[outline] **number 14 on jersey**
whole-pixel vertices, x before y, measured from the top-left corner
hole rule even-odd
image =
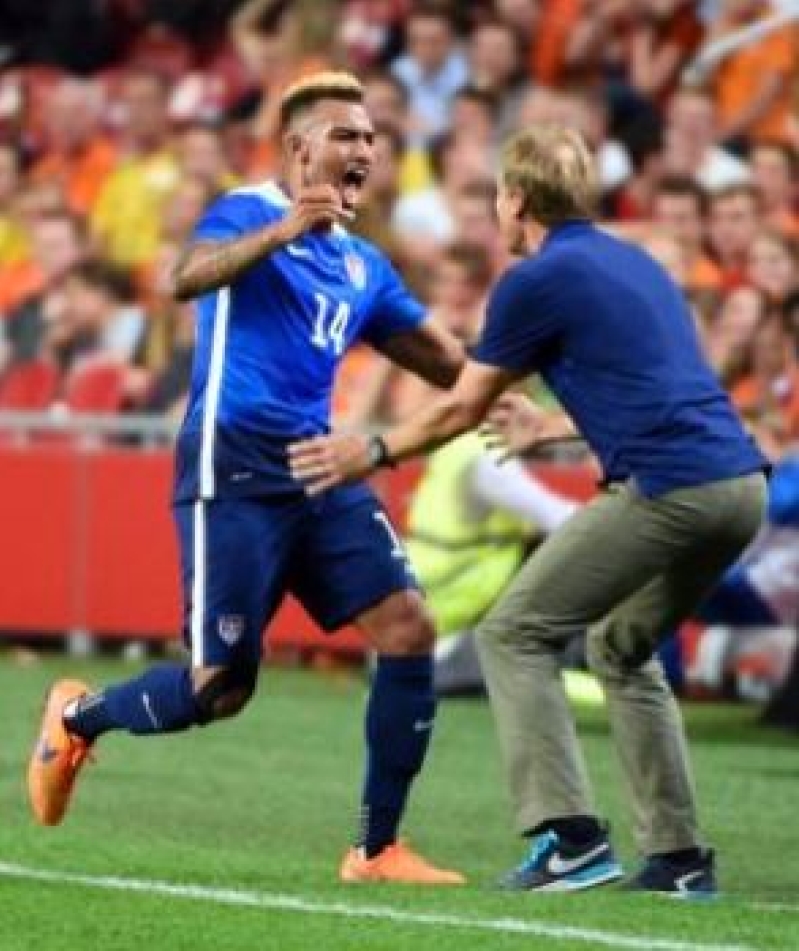
[[[350,305],[345,301],[331,302],[327,296],[319,292],[315,292],[316,311],[311,339],[312,344],[323,350],[332,350],[336,356],[340,356],[344,351],[346,342],[346,330],[350,315]]]

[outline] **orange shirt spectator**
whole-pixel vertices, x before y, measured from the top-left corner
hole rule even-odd
[[[27,260],[0,269],[0,315],[5,317],[20,304],[54,284],[79,261],[83,258],[86,252],[86,236],[82,220],[66,211],[51,211],[30,222],[31,258]]]
[[[748,376],[744,378],[734,387],[731,395],[735,405],[744,418],[753,422],[765,424],[767,428],[774,431],[781,441],[794,442],[799,439],[799,368],[793,367],[789,372],[770,380]]]
[[[687,264],[686,277],[686,287],[693,291],[716,291],[721,289],[724,283],[722,271],[714,262],[704,255],[699,255]]]
[[[27,299],[34,296],[42,291],[45,281],[41,267],[31,260],[16,262],[0,268],[0,316],[5,317]]]
[[[374,350],[366,346],[360,345],[348,351],[343,360],[337,373],[332,406],[332,418],[338,422],[345,422],[351,418],[358,402],[358,394],[361,393],[376,370],[378,358]],[[356,420],[359,425],[363,420]]]
[[[46,154],[35,164],[30,173],[31,179],[36,181],[47,180],[59,182],[70,208],[77,213],[85,215],[91,210],[108,176],[114,168],[116,157],[116,150],[111,142],[103,138],[96,138],[76,155],[53,152]]]
[[[722,63],[714,77],[714,89],[720,128],[725,138],[742,136],[755,141],[767,138],[784,140],[789,138],[789,121],[793,106],[794,85],[797,57],[797,32],[792,28],[784,28],[766,36],[760,41],[744,47],[729,55]],[[769,100],[762,113],[749,122],[745,119],[748,109],[755,107],[760,94]]]
[[[574,26],[578,22],[583,6],[583,0],[550,0],[543,4],[534,42],[530,48],[529,65],[530,71],[536,80],[547,86],[557,85],[563,77],[566,70],[565,55],[567,40]]]

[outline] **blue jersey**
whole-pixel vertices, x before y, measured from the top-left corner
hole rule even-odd
[[[262,259],[230,285],[198,299],[196,346],[187,411],[178,440],[175,495],[177,501],[224,496],[272,496],[303,491],[287,471],[286,445],[293,440],[328,431],[335,370],[346,351],[357,338],[376,344],[395,334],[416,328],[424,319],[423,307],[412,297],[385,256],[372,245],[336,225],[329,231],[311,231]],[[275,183],[235,190],[213,203],[197,227],[194,240],[226,241],[275,223],[285,216],[291,201]]]
[[[539,253],[509,269],[491,296],[485,328],[473,355],[479,362],[516,371],[539,371],[599,458],[607,480],[634,479],[644,493],[653,496],[675,489],[742,475],[765,467],[765,460],[744,429],[728,397],[703,356],[692,318],[680,291],[661,266],[639,248],[611,236],[582,220],[555,227],[547,236]]]

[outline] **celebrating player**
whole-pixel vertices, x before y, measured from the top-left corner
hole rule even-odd
[[[541,545],[478,629],[481,653],[520,831],[532,839],[528,855],[503,881],[508,888],[574,891],[615,880],[623,874],[595,810],[559,672],[558,656],[570,635],[588,629],[588,661],[604,685],[614,738],[632,800],[636,837],[646,862],[630,884],[637,888],[693,898],[716,891],[713,854],[701,843],[680,715],[654,654],[658,641],[688,614],[754,536],[765,510],[764,459],[742,427],[724,391],[702,357],[690,314],[676,285],[646,253],[599,230],[591,222],[596,194],[591,158],[576,132],[544,126],[521,133],[504,151],[497,208],[508,250],[528,256],[504,275],[491,296],[482,337],[453,390],[382,438],[347,435],[315,438],[292,447],[292,468],[313,495],[371,471],[377,461],[398,461],[437,446],[482,421],[501,392],[532,371],[539,371],[569,414],[546,415],[509,393],[493,412],[499,429],[528,435],[511,443],[516,450],[579,430],[604,468],[604,491]]]
[[[344,73],[319,73],[288,88],[280,106],[285,181],[238,189],[219,199],[206,213],[175,271],[175,295],[181,299],[198,298],[196,351],[188,408],[177,444],[174,512],[180,544],[185,610],[185,636],[191,647],[191,666],[168,664],[151,669],[135,679],[94,692],[78,681],[59,680],[49,692],[40,737],[29,764],[29,792],[35,816],[46,825],[63,818],[77,773],[98,736],[115,729],[150,735],[182,730],[237,713],[254,693],[264,630],[287,591],[295,595],[325,630],[354,621],[378,654],[366,716],[367,767],[363,789],[361,837],[340,866],[344,881],[402,881],[423,884],[459,884],[461,874],[436,868],[396,837],[410,788],[424,761],[434,719],[431,654],[434,632],[398,538],[371,490],[360,484],[310,500],[288,471],[287,444],[328,430],[333,377],[344,352],[357,339],[367,341],[391,359],[440,387],[453,384],[464,361],[461,346],[424,314],[381,252],[343,227],[356,208],[372,162],[373,132],[357,79]]]

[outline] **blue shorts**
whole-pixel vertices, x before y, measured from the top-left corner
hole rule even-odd
[[[333,631],[396,591],[418,587],[407,556],[384,510],[372,492],[363,486],[331,491],[316,500],[296,496],[287,501],[256,498],[221,498],[176,504],[173,509],[179,540],[184,611],[183,637],[191,648],[193,666],[251,665],[260,662],[262,634],[288,592],[294,595],[323,630]]]

